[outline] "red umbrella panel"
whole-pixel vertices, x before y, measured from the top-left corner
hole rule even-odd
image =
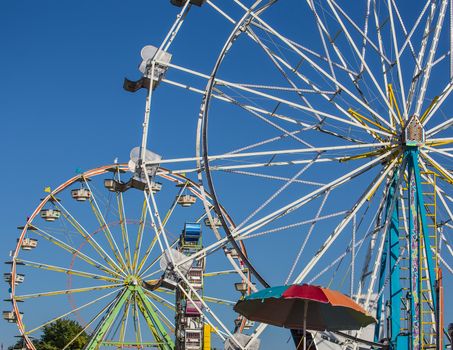
[[[234,307],[235,311],[250,320],[266,323],[271,325],[293,329],[302,329],[304,321],[304,311],[306,311],[306,329],[322,331],[327,330],[357,330],[377,321],[354,301],[340,292],[316,286],[302,285],[283,286],[268,288],[248,296],[244,300],[240,300]]]

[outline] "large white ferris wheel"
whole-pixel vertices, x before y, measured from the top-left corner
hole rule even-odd
[[[391,0],[340,1],[336,0],[227,0],[171,0],[180,9],[162,44],[142,49],[141,80],[125,80],[125,89],[133,92],[143,89],[147,93],[141,146],[133,150],[129,164],[113,164],[81,173],[49,192],[23,226],[5,279],[10,283],[11,309],[2,313],[5,319],[18,325],[26,349],[36,349],[33,340],[48,325],[62,318],[75,318],[85,327],[62,349],[74,349],[81,336],[90,338],[84,349],[124,348],[203,349],[222,346],[229,349],[258,348],[260,338],[275,331],[263,324],[255,324],[234,313],[232,307],[237,299],[265,287],[296,283],[321,284],[347,293],[377,318],[376,326],[349,334],[313,333],[317,347],[342,348],[440,349],[449,342],[444,334],[448,315],[443,296],[452,286],[452,125],[450,93],[453,89],[453,2],[446,0],[410,2]],[[149,123],[157,116],[152,113],[153,90],[179,88],[201,96],[201,110],[187,112],[196,119],[195,155],[181,149],[181,158],[165,159],[147,150]],[[231,26],[211,70],[185,65],[184,58],[172,53],[172,43],[183,39],[192,12],[215,18],[222,27]]]

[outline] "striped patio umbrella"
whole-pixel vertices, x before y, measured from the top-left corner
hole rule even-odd
[[[359,305],[350,298],[340,292],[317,286],[305,284],[301,285],[279,286],[265,289],[252,294],[237,302],[234,310],[248,319],[276,326],[292,329],[304,329],[304,350],[306,347],[306,338],[305,333],[306,329],[320,331],[357,330],[377,321]]]

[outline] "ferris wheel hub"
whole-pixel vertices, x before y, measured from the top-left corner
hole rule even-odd
[[[410,117],[405,126],[402,133],[402,141],[404,145],[412,147],[422,147],[425,143],[425,131],[423,125],[417,116],[418,115],[414,115]]]
[[[134,287],[139,285],[140,283],[138,276],[130,275],[126,277],[125,282],[124,280],[125,285],[130,286],[134,286]]]

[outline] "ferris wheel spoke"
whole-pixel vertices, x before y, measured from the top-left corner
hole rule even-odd
[[[357,75],[356,73],[350,70],[342,64],[336,62],[331,60],[328,56],[323,56],[316,52],[308,48],[303,46],[292,40],[288,39],[291,43],[297,47],[305,52],[312,55],[317,58],[328,63],[328,64],[333,66],[348,73],[348,74]],[[227,14],[216,5],[208,0],[207,3],[223,17],[233,24],[238,23],[234,19]],[[251,21],[251,24],[267,33],[271,33],[269,30],[255,21]],[[250,36],[249,30],[249,25],[246,32]]]
[[[371,9],[371,0],[367,0],[367,2],[365,14],[365,18],[363,28],[363,34],[361,55],[365,58],[366,54],[366,49],[369,43],[368,37],[368,33],[369,21]],[[371,47],[379,54],[380,54],[380,52],[376,45],[370,43]],[[363,72],[364,70],[363,64],[361,64],[360,70],[358,71]]]
[[[423,33],[423,37],[421,43],[420,49],[417,58],[417,63],[414,69],[414,74],[413,72],[410,88],[408,94],[408,100],[407,104],[408,104],[407,110],[410,111],[413,101],[415,97],[416,87],[419,79],[423,70],[422,65],[426,51],[427,46],[432,22],[433,21],[437,6],[437,2],[431,2],[430,11],[427,17]]]
[[[378,42],[378,47],[381,66],[381,72],[383,79],[384,84],[387,88],[389,93],[389,100],[392,101],[392,96],[394,99],[394,95],[391,86],[388,82],[388,76],[387,63],[384,58],[385,56],[385,51],[381,32],[382,26],[379,19],[378,10],[376,4],[376,0],[373,0],[373,14]],[[396,124],[395,120],[400,120],[394,118],[390,110],[388,117],[392,124],[394,128],[393,130],[396,130]],[[400,121],[400,125],[403,123]],[[393,104],[397,105],[396,103]]]
[[[122,235],[122,239],[125,257],[126,264],[132,272],[132,262],[130,246],[129,239],[129,234],[127,225],[127,221],[123,197],[123,192],[119,192],[117,195],[118,210],[120,219],[120,223]]]
[[[267,168],[277,166],[291,166],[310,163],[312,161],[308,159],[295,159],[297,160],[283,161],[269,161],[257,163],[247,163],[239,165],[216,165],[210,166],[210,171],[218,171],[231,172],[238,171],[238,169],[246,169],[263,168]],[[347,160],[345,157],[333,157],[331,158],[323,158],[319,159],[316,163],[341,162]],[[179,169],[171,172],[176,174],[185,173],[196,173],[200,168],[188,168],[186,169]],[[317,185],[317,183],[313,182],[309,184]]]
[[[405,94],[405,90],[403,80],[403,76],[402,74],[400,58],[398,54],[399,50],[398,45],[396,34],[395,23],[393,13],[392,4],[393,0],[387,0],[388,11],[390,20],[390,24],[392,36],[393,48],[396,55],[395,61],[396,63],[397,72],[399,83],[399,88],[401,96],[401,101],[403,106],[404,116],[407,116],[407,102]]]
[[[387,136],[391,136],[391,132],[372,128],[359,122],[352,117],[349,112],[342,108],[339,104],[335,102],[326,94],[321,94],[328,100],[338,109],[344,114],[345,118],[313,108],[296,103],[283,98],[246,87],[242,84],[235,83],[215,78],[216,87],[225,86],[251,93],[256,96],[287,105],[296,109],[347,124],[362,129]],[[172,64],[168,64],[170,67],[208,79],[210,79],[208,75],[196,72],[186,68]],[[303,80],[307,81],[307,79],[293,67],[289,65],[286,61],[275,55],[273,55],[279,62],[284,64]],[[359,99],[354,95],[354,99],[357,101],[375,117],[376,116],[381,119],[378,114],[372,110],[370,106]],[[231,98],[225,98],[229,102],[238,105],[244,105]],[[285,117],[281,120],[289,121],[297,119]],[[345,87],[341,85],[339,85],[342,91],[344,91]],[[349,90],[346,90],[350,94]],[[313,83],[311,86],[314,87]],[[248,108],[250,110],[254,109]]]
[[[288,155],[308,153],[340,152],[347,151],[347,152],[363,150],[364,148],[368,153],[369,149],[382,149],[383,152],[387,151],[387,147],[392,147],[391,142],[378,142],[374,143],[360,144],[351,145],[331,146],[307,148],[298,148],[282,150],[276,150],[256,152],[250,152],[232,153],[234,152],[208,156],[209,162],[220,160],[242,158],[281,155]],[[188,157],[186,158],[164,159],[158,162],[160,164],[187,162],[201,160],[201,157]],[[144,165],[153,165],[157,162],[152,162],[146,161]],[[357,155],[363,154],[361,152]]]
[[[92,191],[92,196],[90,200],[90,206],[101,228],[118,263],[123,269],[126,273],[131,272],[125,261],[119,249],[115,239],[99,207],[97,202],[96,197]],[[88,183],[85,179],[85,184],[90,191],[91,191],[90,185]]]
[[[362,30],[358,24],[352,20],[350,16],[338,5],[336,1],[331,0],[332,5],[334,6],[336,10],[340,12],[347,21],[361,36],[363,41],[362,46],[368,44],[378,55],[381,58],[389,65],[391,65],[391,61],[378,47],[369,37],[367,34],[368,21],[369,11],[370,2],[367,2],[367,12],[366,10],[364,29]],[[358,72],[362,72],[365,67],[363,66],[363,62],[361,62],[361,68]],[[365,58],[364,51],[363,49],[362,52],[359,56]]]
[[[92,258],[83,253],[78,249],[76,249],[64,242],[60,240],[44,230],[35,225],[34,226],[35,230],[34,232],[41,237],[45,239],[62,248],[70,253],[74,256],[103,271],[111,275],[111,276],[122,277],[116,271],[109,268]]]
[[[167,300],[158,294],[148,290],[144,289],[145,294],[150,298],[158,302],[173,311],[175,310],[175,304]],[[168,293],[172,295],[175,293]],[[158,291],[160,290],[155,290]]]
[[[331,192],[327,191],[323,196],[323,197],[322,201],[318,209],[315,217],[312,221],[309,229],[297,253],[293,263],[291,267],[287,277],[285,281],[285,285],[288,284],[292,276],[302,254],[308,241],[310,238],[315,227],[317,222],[321,220],[320,218],[321,214],[322,211],[329,196]]]
[[[368,28],[368,22],[370,7],[370,0],[367,0],[367,8],[365,18],[364,30],[362,31],[356,23],[335,3],[335,4],[343,15],[360,34],[363,38],[362,43],[362,57],[365,58],[366,49],[366,45],[369,44],[378,54],[384,68],[386,63],[390,65],[390,61],[388,59],[385,55],[383,51],[376,47],[376,45],[369,39],[367,34]],[[365,103],[368,103],[366,98],[362,90],[359,86],[358,82],[364,70],[364,59],[363,59],[358,73],[353,75],[354,74],[348,74],[350,79],[361,98]],[[314,4],[311,6],[319,25],[321,22],[323,30],[329,38],[332,36],[328,33],[327,24],[323,24],[321,20],[321,16],[317,13]],[[340,50],[333,39],[328,39],[333,47],[337,55],[340,59],[344,66],[346,66],[346,62]]]
[[[276,191],[257,208],[243,220],[240,224],[236,226],[235,230],[239,230],[262,210],[271,202],[281,193],[297,179],[307,171],[321,155],[319,152],[312,160],[312,161],[308,163],[301,169],[288,181]]]
[[[133,304],[132,302],[133,308],[133,320],[137,344],[141,344],[143,340],[142,339],[141,328],[140,324],[138,307],[137,302],[137,296],[134,294],[132,298],[133,300]]]
[[[424,115],[424,120],[423,118],[422,123],[425,127],[429,121],[436,113],[438,109],[442,106],[449,96],[453,90],[453,80],[450,80],[449,82],[440,95],[438,99],[437,97],[433,102],[432,108],[429,109],[428,113]]]
[[[396,119],[396,116],[385,93],[383,91],[372,71],[364,59],[352,38],[337,10],[340,7],[332,0],[327,0],[327,2],[332,11],[333,14],[346,36],[357,57],[358,58],[371,79],[374,85],[382,100],[390,111],[394,118]],[[382,123],[391,129],[393,126],[378,114],[375,114],[375,117],[379,119]]]
[[[148,269],[152,267],[156,261],[156,260],[143,271],[141,271],[146,263],[151,254],[156,243],[157,243],[158,237],[157,235],[164,231],[166,225],[170,219],[177,205],[179,199],[183,193],[187,186],[187,182],[179,190],[177,195],[173,201],[164,218],[162,224],[162,228],[159,229],[147,249],[137,269],[137,273],[142,275],[148,271]],[[147,196],[144,204],[145,206],[145,211],[149,200],[149,196]],[[177,241],[172,244],[173,247],[177,242]],[[150,210],[150,215],[152,215]],[[160,254],[159,258],[162,256]]]
[[[338,56],[335,44],[330,35],[325,29],[322,22],[321,22],[314,6],[313,1],[307,1],[315,16],[318,32],[321,39],[324,52],[332,76],[336,81],[337,79],[334,68],[328,47],[326,43],[326,35],[329,42],[333,47]],[[343,58],[344,57],[340,56],[340,59],[345,67],[347,65],[343,62]],[[335,86],[336,90],[339,90],[338,86]]]
[[[116,263],[107,253],[102,247],[95,239],[74,217],[59,201],[54,198],[56,204],[62,211],[63,217],[65,217],[67,221],[71,224],[90,245],[103,259],[106,263],[119,273],[124,275],[124,273],[121,269]]]
[[[435,254],[440,261],[447,269],[450,273],[451,274],[453,275],[453,269],[443,257],[432,248],[431,249],[433,254]]]
[[[221,169],[221,172],[222,171],[233,174],[251,176],[260,178],[264,178],[272,180],[282,181],[287,182],[291,180],[290,178],[283,177],[251,172],[236,170]],[[294,178],[293,183],[298,183],[306,185],[321,186],[325,185],[323,184],[325,183],[314,182],[316,181],[310,181],[299,179],[295,179]],[[308,159],[306,162],[308,165],[310,162]],[[269,164],[272,165],[273,163]]]
[[[446,129],[451,127],[453,124],[453,118],[449,118],[449,119],[430,129],[426,131],[426,137],[428,138],[435,135],[440,132]]]
[[[421,87],[420,87],[418,99],[416,103],[415,114],[420,116],[420,113],[426,92],[428,83],[430,78],[432,66],[437,50],[440,35],[447,8],[448,0],[442,0],[441,5],[439,12],[437,22],[434,31],[434,35],[432,40],[427,62],[425,69],[423,71],[423,77]]]
[[[365,142],[322,127],[322,121],[314,125],[303,122],[295,118],[285,115],[281,115],[272,111],[265,110],[265,109],[238,102],[230,97],[228,98],[222,95],[213,92],[212,97],[219,100],[233,104],[249,112],[254,111],[289,123],[296,124],[308,129],[313,128],[320,132],[355,143],[363,143]],[[204,90],[198,89],[167,79],[163,79],[162,81],[181,88],[204,95]],[[375,131],[374,128],[370,128],[369,126],[364,126],[356,121],[355,119],[351,118],[350,113],[346,112],[349,119],[350,118],[355,121],[353,122],[347,119],[345,123],[363,129],[368,132]],[[338,121],[345,122],[342,118],[329,114],[329,117],[323,113],[324,117]],[[319,114],[316,110],[312,112]],[[291,133],[295,135],[295,132]]]
[[[147,294],[146,297],[148,301],[153,307],[157,312],[157,316],[165,325],[170,331],[170,332],[174,334],[175,331],[173,326],[172,325],[172,321],[170,321],[168,317],[165,314],[156,304],[152,302],[151,298],[150,298]]]
[[[80,288],[61,290],[45,292],[36,293],[24,295],[14,295],[14,299],[19,301],[23,301],[28,299],[46,297],[50,297],[60,295],[65,295],[77,293],[83,293],[92,291],[96,291],[108,289],[121,287],[123,285],[120,283],[118,284],[113,284],[96,286]]]
[[[418,61],[416,53],[411,40],[414,33],[418,27],[428,8],[431,2],[427,0],[422,10],[418,16],[416,20],[409,33],[408,33],[403,21],[399,10],[398,9],[396,2],[392,0],[392,4],[401,26],[404,34],[406,38],[402,46],[400,48],[397,57],[401,57],[405,49],[409,45],[410,50],[415,62],[416,67],[419,71],[422,69],[419,61]]]
[[[125,341],[126,337],[126,330],[127,330],[130,307],[131,303],[129,298],[125,303],[124,305],[123,312],[121,318],[120,325],[119,342],[122,343]]]
[[[440,173],[441,177],[451,184],[453,184],[453,177],[450,171],[449,171],[436,161],[423,150],[419,150],[422,156],[428,163],[430,165],[433,167]]]
[[[273,233],[275,233],[291,229],[297,227],[310,224],[316,223],[320,221],[328,220],[333,218],[347,214],[347,211],[341,211],[329,214],[328,214],[314,218],[301,221],[295,223],[277,227],[263,231],[260,231],[256,233],[245,235],[240,235],[235,239],[239,241],[251,239],[254,238]]]
[[[30,335],[46,326],[55,322],[56,321],[64,318],[78,312],[83,309],[96,303],[118,292],[118,288],[104,295],[86,303],[76,308],[71,309],[70,311],[65,313],[50,320],[30,330],[25,332],[26,335]]]
[[[233,306],[236,304],[236,301],[234,301],[218,298],[210,296],[203,295],[203,300],[207,301],[206,302],[220,305]]]
[[[388,193],[391,182],[388,180],[384,188],[381,192],[380,201],[378,207],[374,216],[368,228],[369,232],[374,222],[374,227],[370,234],[370,238],[362,269],[360,276],[356,294],[355,301],[358,302],[360,298],[365,287],[367,278],[370,276],[370,272],[369,268],[371,263],[372,255],[374,251],[377,240],[378,234],[382,228],[381,224],[383,220],[384,210],[386,203],[386,194]],[[402,198],[401,193],[400,195],[400,199]],[[405,215],[403,211],[403,216]],[[402,191],[400,188],[400,192]]]
[[[272,127],[286,134],[291,138],[304,145],[310,148],[314,147],[305,141],[284,128],[278,125],[278,124],[271,121],[269,119],[254,111],[249,111],[252,115],[258,118],[266,123]]]
[[[342,84],[336,80],[328,73],[312,60],[312,59],[302,52],[286,38],[283,36],[261,18],[252,12],[251,11],[251,16],[270,31],[277,37],[287,45],[296,53],[309,63],[311,67],[317,71],[320,74],[325,77],[333,83],[339,86],[341,90],[345,92],[349,96],[357,103],[373,115],[380,119],[384,124],[391,128],[391,125],[381,117],[366,103],[354,94]],[[383,99],[387,104],[390,107],[386,98],[379,86],[374,80],[375,84],[380,92]],[[372,78],[374,78],[365,61],[364,64],[366,70],[367,70]],[[245,8],[247,8],[238,1],[239,0],[234,0],[235,2],[240,4]],[[360,53],[358,55],[361,59]],[[336,13],[335,9],[332,10]],[[350,44],[354,47],[353,43]],[[362,57],[362,61],[364,61]]]
[[[291,203],[286,205],[270,214],[258,220],[239,230],[235,230],[233,234],[237,235],[241,234],[245,236],[252,233],[258,229],[279,218],[297,209],[328,191],[333,189],[358,176],[369,170],[378,164],[383,159],[390,155],[393,152],[389,151],[372,160],[340,177],[300,198]]]
[[[425,146],[424,149],[428,150],[428,151],[440,154],[450,158],[453,158],[453,154],[448,152],[441,149],[437,149],[433,147],[427,146]]]
[[[386,178],[393,169],[398,160],[398,157],[395,158],[386,168],[382,170],[371,184],[363,194],[351,210],[334,230],[321,247],[306,266],[300,273],[295,280],[295,283],[301,283],[307,276],[329,248],[342,232],[348,224],[352,218],[360,209],[366,201],[370,200],[370,196],[373,196],[380,185]]]
[[[270,59],[276,68],[283,77],[296,92],[298,96],[309,108],[313,108],[307,98],[299,91],[300,89],[290,78],[274,57],[272,52],[259,38],[254,32],[254,31],[249,28],[247,29],[251,36],[253,41],[255,41],[260,46]],[[326,94],[315,87],[314,85],[310,84],[310,86],[315,93]],[[319,122],[323,119],[319,115],[315,113],[315,118],[316,116]]]
[[[393,151],[389,151],[372,160],[337,179],[295,201],[260,219],[250,224],[239,231],[232,231],[232,238],[240,238],[248,235],[275,219],[278,215],[287,213],[296,209],[330,189],[337,187],[349,180],[350,180],[364,173],[377,165],[385,158],[391,155]],[[210,254],[226,244],[229,238],[225,237],[205,247],[199,251],[193,254],[189,257],[178,262],[175,266],[181,266],[191,260],[206,256]]]
[[[108,313],[108,312],[111,308],[115,304],[120,300],[124,292],[120,292],[113,300],[100,310],[100,312],[93,317],[82,329],[79,333],[62,348],[62,350],[64,350],[68,349],[75,340],[84,333],[85,333],[90,326],[103,315]],[[97,330],[102,324],[102,319],[100,324],[98,324]],[[96,334],[96,331],[93,333]]]
[[[138,228],[137,235],[134,252],[133,257],[132,267],[132,271],[134,271],[134,273],[140,271],[137,267],[138,260],[140,255],[141,247],[142,243],[143,235],[145,229],[147,216],[146,203],[147,202],[143,201],[142,209],[141,211],[141,215]]]
[[[286,105],[295,108],[304,112],[312,113],[320,117],[324,117],[330,119],[356,127],[368,131],[372,131],[376,133],[381,134],[385,136],[391,136],[391,132],[372,128],[366,125],[361,124],[351,117],[349,113],[343,108],[338,104],[332,101],[332,104],[344,114],[348,119],[310,107],[285,99],[279,97],[268,93],[261,92],[255,89],[248,88],[238,84],[225,81],[226,80],[216,79],[216,86],[220,86],[223,85],[257,95],[257,96],[266,98],[266,99]],[[294,72],[301,77],[304,77],[296,71]],[[233,102],[234,100],[229,101]]]
[[[351,253],[351,245],[349,245],[345,252],[341,254],[329,264],[324,268],[318,272],[315,276],[310,279],[307,283],[310,284],[316,283],[317,280],[321,277],[327,272],[332,271],[333,268],[340,262],[349,254]],[[359,249],[361,249],[360,248],[367,237],[365,237],[355,243],[355,247]]]
[[[16,264],[22,264],[26,266],[41,269],[67,274],[93,279],[97,279],[115,283],[122,281],[119,279],[110,277],[91,273],[78,270],[75,270],[71,268],[66,268],[58,266],[46,264],[43,263],[30,261],[16,258]]]

